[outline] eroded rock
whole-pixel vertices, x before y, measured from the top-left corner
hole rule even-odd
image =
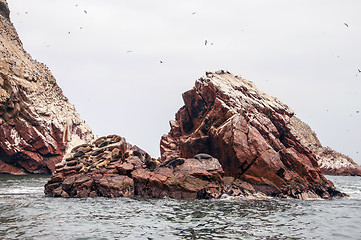
[[[218,159],[222,166],[226,175],[252,186],[255,192],[260,192],[270,196],[290,197],[295,198],[318,197],[327,198],[335,196],[343,196],[341,192],[336,191],[332,183],[323,176],[318,166],[316,156],[301,143],[298,135],[294,133],[290,119],[295,115],[289,107],[278,100],[258,90],[253,83],[224,71],[214,73],[207,72],[205,76],[196,81],[194,88],[183,94],[184,106],[177,111],[175,121],[170,122],[171,131],[162,137],[160,146],[161,152],[161,160],[166,161],[172,158],[188,158],[201,152],[211,155]]]
[[[308,149],[315,154],[318,164],[321,170],[325,174],[331,175],[356,176],[361,176],[361,167],[349,157],[334,150],[328,147],[324,147],[321,143],[317,137],[316,133],[305,123],[299,119],[295,115],[290,120],[290,122],[293,128],[294,134],[299,136],[300,141],[304,147]]]
[[[45,65],[33,60],[29,54],[25,51],[16,31],[9,18],[9,9],[6,1],[0,0],[0,173],[15,174],[50,174],[55,169],[55,164],[59,163],[68,149],[93,139],[93,135],[90,129],[80,117],[73,105],[70,104],[57,84],[49,69]]]

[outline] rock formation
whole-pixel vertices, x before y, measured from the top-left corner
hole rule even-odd
[[[253,83],[223,71],[213,73],[206,72],[206,76],[196,81],[194,88],[184,93],[183,98],[185,105],[177,112],[175,121],[170,121],[171,132],[161,138],[161,160],[166,161],[172,158],[188,158],[201,152],[212,155],[220,161],[226,176],[230,176],[245,184],[251,185],[256,191],[272,196],[300,198],[317,197],[326,198],[341,194],[336,190],[332,183],[323,176],[318,166],[316,156],[302,144],[294,127],[291,123],[291,119],[294,115],[293,111],[277,99],[258,90]]]
[[[211,157],[206,159],[202,158],[192,158],[186,159],[178,158],[174,158],[161,164],[157,160],[153,159],[145,152],[136,146],[129,145],[123,137],[115,135],[111,135],[96,140],[91,144],[84,144],[74,148],[71,152],[65,156],[63,162],[56,165],[56,170],[51,178],[45,186],[45,192],[47,196],[62,197],[132,197],[136,196],[161,198],[166,196],[174,198],[219,198],[223,192],[222,178],[223,172],[222,168],[217,159]]]
[[[52,172],[56,163],[60,162],[67,149],[86,141],[93,139],[93,134],[70,103],[56,83],[54,78],[46,66],[32,59],[30,55],[25,51],[16,31],[9,18],[9,9],[5,0],[0,0],[0,81],[0,173],[19,174],[36,173],[48,174]]]
[[[135,196],[159,198],[163,197],[182,198],[218,198],[225,194],[238,198],[257,199],[272,196],[303,199],[312,198],[327,198],[344,195],[335,189],[332,183],[325,178],[318,167],[316,157],[305,144],[307,142],[300,132],[299,126],[294,123],[295,119],[292,110],[275,98],[271,97],[260,91],[250,82],[224,71],[208,74],[196,82],[195,87],[183,94],[185,105],[176,113],[176,120],[170,122],[171,128],[169,134],[162,137],[161,144],[161,159],[154,159],[141,149],[126,142],[124,138],[114,135],[100,138],[89,144],[83,144],[72,149],[56,167],[56,171],[45,186],[45,195],[59,197],[131,197]]]
[[[349,157],[338,152],[328,147],[323,147],[318,139],[316,134],[307,124],[303,122],[294,115],[290,120],[291,125],[294,127],[295,132],[294,134],[299,136],[300,141],[303,146],[308,149],[315,154],[319,166],[321,170],[324,174],[335,175],[345,175],[343,176],[352,175],[356,175],[361,176],[361,167],[356,163]]]

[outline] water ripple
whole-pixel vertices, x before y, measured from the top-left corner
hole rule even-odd
[[[49,177],[8,177],[0,176],[0,239],[140,239],[267,239],[358,239],[361,234],[359,227],[361,223],[361,178],[355,177],[330,177],[337,187],[352,196],[348,198],[329,200],[312,200],[308,201],[273,199],[258,201],[243,201],[231,199],[211,200],[191,200],[124,198],[112,199],[105,198],[69,199],[44,197],[43,186]]]

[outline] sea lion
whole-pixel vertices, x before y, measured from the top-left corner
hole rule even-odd
[[[104,141],[99,144],[98,147],[101,148],[110,144],[111,142],[107,140],[108,141]]]
[[[146,168],[150,169],[152,171],[158,166],[160,166],[160,162],[156,159],[151,158],[147,158],[145,161]]]
[[[126,158],[130,158],[134,156],[133,151],[134,150],[129,150],[128,152],[127,150],[123,156],[124,159],[122,160],[128,159]]]
[[[86,153],[92,150],[92,147],[88,146],[83,147],[78,148],[78,150],[76,151],[81,151],[85,153]]]
[[[83,151],[79,151],[74,154],[74,158],[76,158],[80,157],[84,155],[84,152]]]
[[[122,137],[115,135],[114,135],[111,140],[112,143],[120,142],[122,139]]]
[[[106,150],[104,149],[98,149],[91,153],[92,156],[95,156],[100,154],[104,152]]]
[[[88,172],[91,166],[84,166],[78,171],[81,172]]]
[[[103,167],[107,167],[110,162],[110,159],[105,159],[105,160],[101,162],[96,165],[96,168],[99,169]]]
[[[164,167],[169,167],[167,168],[173,167],[173,168],[180,165],[184,164],[185,160],[184,159],[175,157],[176,158],[169,159],[171,160],[166,161],[159,166]]]
[[[133,150],[135,151],[131,151],[133,152],[133,156],[137,156],[143,163],[145,159],[143,154],[140,152],[136,150]]]
[[[200,161],[202,160],[200,159],[204,159],[206,160],[214,158],[211,156],[211,155],[203,153],[198,153],[200,154],[196,154],[193,158],[198,159]]]
[[[91,145],[87,144],[81,144],[83,145],[79,145],[75,147],[71,150],[72,153],[77,152],[79,150],[81,149],[79,148],[84,148],[91,147]]]
[[[81,156],[80,159],[84,161],[88,161],[90,157],[90,155],[86,155],[88,154]]]
[[[72,161],[68,161],[66,164],[66,166],[76,166],[78,164],[78,160],[74,160]]]
[[[118,148],[114,148],[111,153],[111,155],[113,159],[117,159],[121,158],[122,155],[120,150]]]
[[[105,152],[103,152],[93,158],[93,162],[95,162],[99,160],[104,157],[107,153]]]

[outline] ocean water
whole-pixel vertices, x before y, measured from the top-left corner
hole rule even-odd
[[[51,198],[44,196],[43,187],[50,176],[0,176],[0,239],[148,239],[273,239],[361,239],[361,177],[355,177],[327,176],[336,186],[339,190],[348,193],[351,197],[329,200],[298,200],[274,199],[253,201],[237,200],[226,197],[216,200],[192,200],[121,198],[115,199],[100,198],[76,199]]]

